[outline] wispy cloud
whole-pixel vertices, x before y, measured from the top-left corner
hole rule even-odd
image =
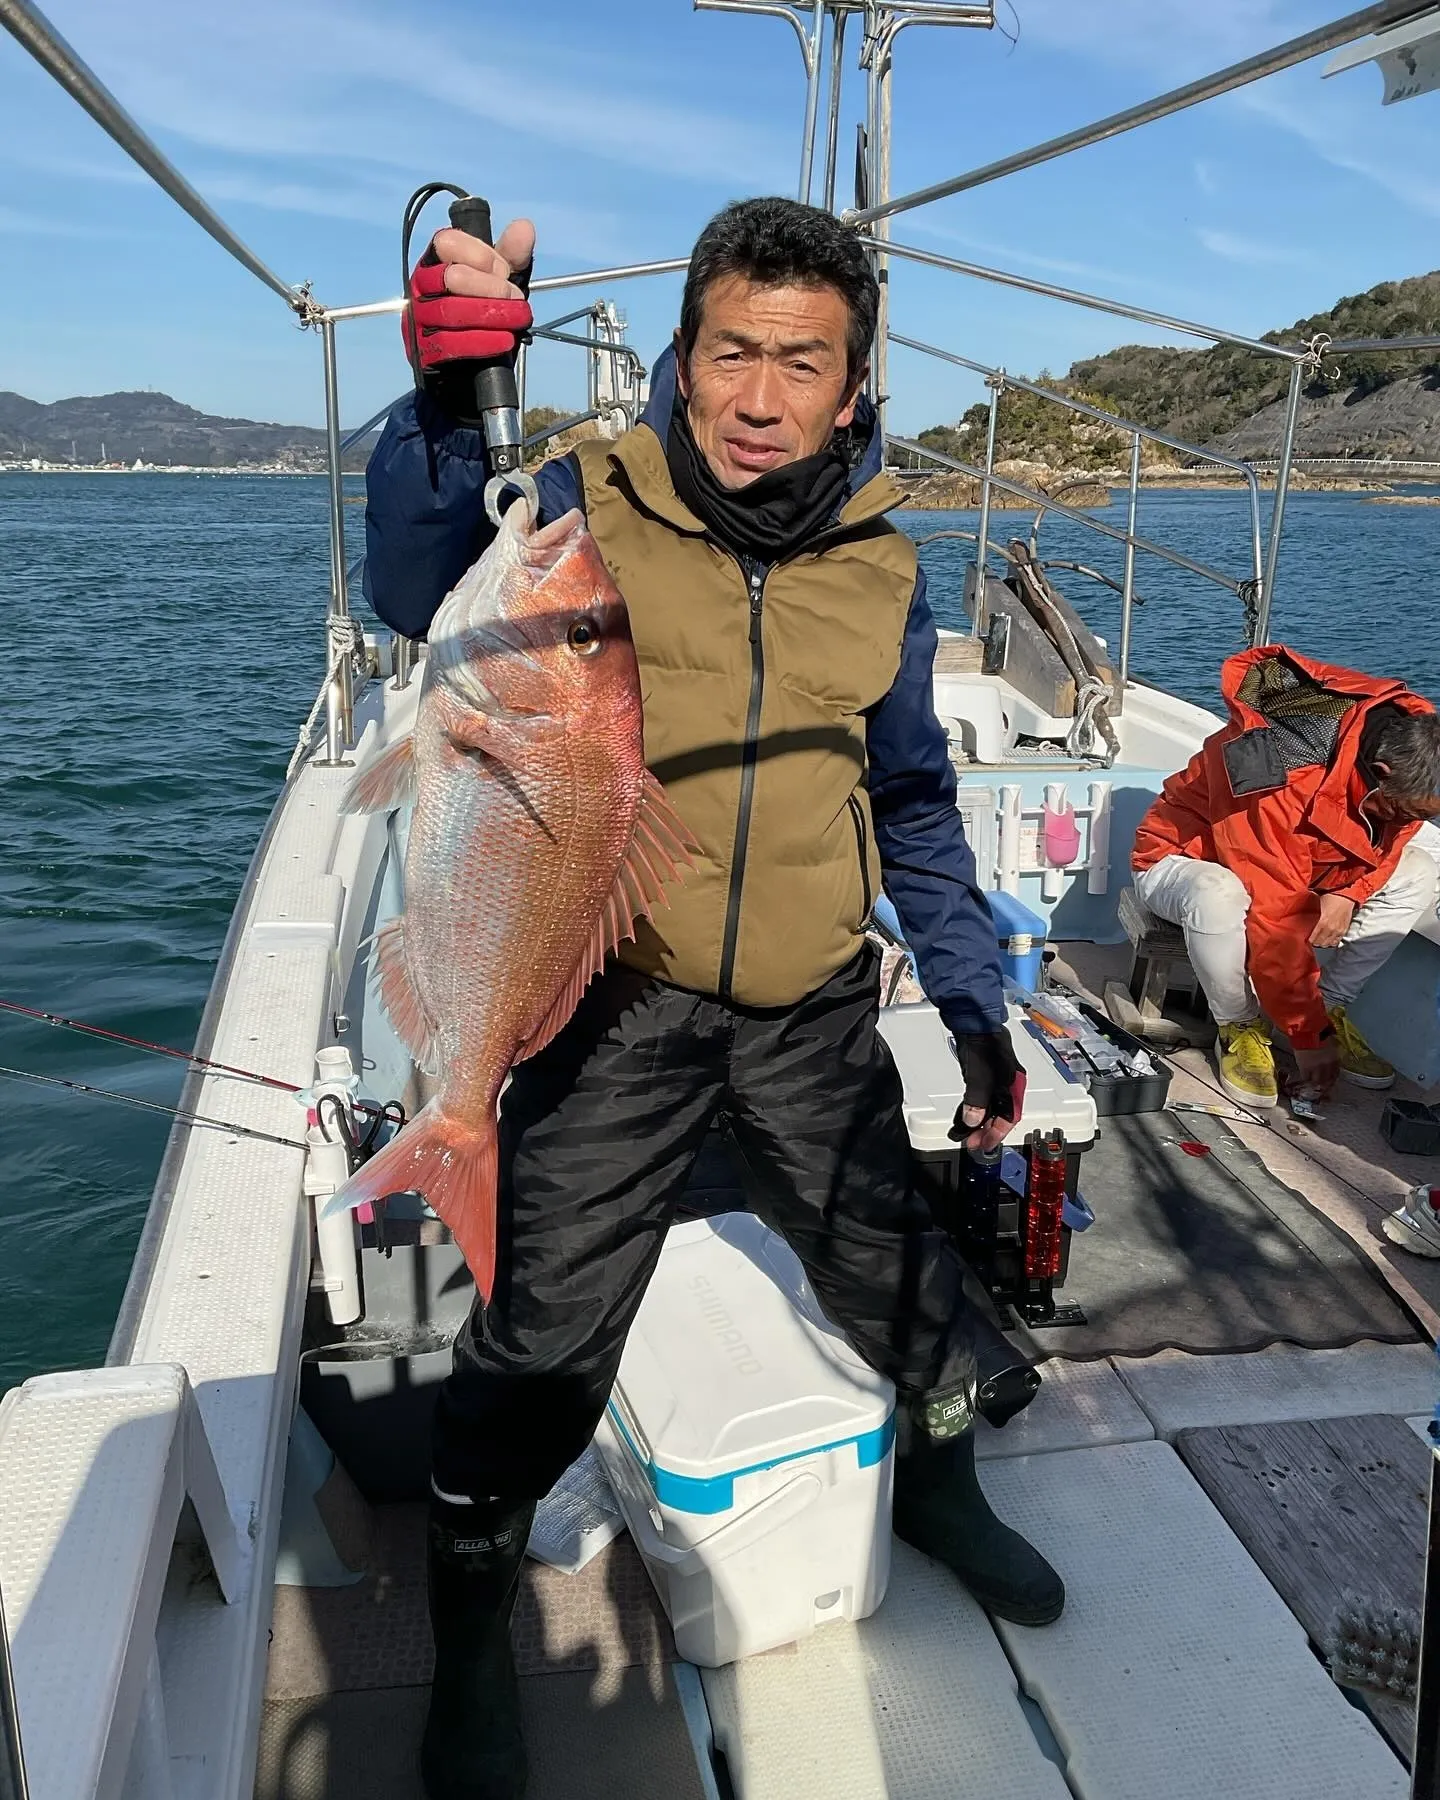
[[[990,240],[935,224],[925,215],[917,213],[904,222],[906,231],[969,251],[980,257],[999,259],[1001,265],[1012,265],[1080,280],[1116,284],[1125,283],[1132,279],[1131,275],[1082,261],[1042,254],[1026,247]]]
[[[454,39],[437,55],[435,24],[410,24],[410,14],[310,0],[302,7],[262,0],[212,13],[197,45],[191,0],[148,0],[145,32],[109,5],[85,5],[84,35],[125,100],[149,123],[203,147],[249,157],[314,157],[340,167],[357,161],[409,168],[419,156],[451,153],[467,137],[473,157],[477,129],[501,126],[506,158],[535,143],[666,176],[761,186],[790,155],[789,136],[692,99],[693,81],[677,97],[658,70],[646,69],[643,51],[616,65],[612,82],[588,55],[585,69],[564,73],[565,50],[543,30],[509,41],[491,18],[471,40],[494,45],[491,57],[481,57]],[[152,53],[156,40],[167,45],[163,59]],[[374,130],[356,131],[363,118],[374,120]]]
[[[1365,109],[1349,94],[1332,93],[1323,107],[1301,103],[1282,87],[1250,89],[1238,99],[1249,113],[1290,134],[1330,166],[1369,181],[1405,204],[1433,217],[1440,216],[1440,180],[1435,176],[1434,133],[1427,123],[1389,116],[1384,119],[1383,138],[1377,128],[1378,105]]]
[[[1195,234],[1198,241],[1209,253],[1228,261],[1252,267],[1299,264],[1311,260],[1302,252],[1272,241],[1251,238],[1228,230],[1202,227]]]
[[[1170,78],[1176,84],[1199,72],[1195,64],[1216,68],[1305,28],[1300,9],[1281,0],[1210,0],[1201,8],[1147,0],[1091,0],[1081,7],[1072,0],[1025,0],[1022,39],[1059,49],[1108,65],[1141,68]]]
[[[60,217],[30,213],[0,204],[0,233],[15,235],[75,240],[99,238],[130,238],[138,234],[131,231],[72,222]]]
[[[1153,78],[1157,90],[1170,87],[1297,35],[1321,21],[1316,9],[1286,0],[1208,0],[1203,8],[1162,4],[1149,0],[1094,0],[1082,8],[1069,0],[1029,0],[1025,13],[1025,31],[1035,41],[1109,68],[1142,70]],[[1284,74],[1249,84],[1209,107],[1235,108],[1295,139],[1322,162],[1367,181],[1430,216],[1440,216],[1440,180],[1429,174],[1437,165],[1434,117],[1405,109],[1380,121],[1375,94],[1357,90],[1353,76],[1322,83],[1319,62],[1313,59]],[[1192,165],[1197,184],[1206,195],[1214,194],[1214,164],[1201,160]]]

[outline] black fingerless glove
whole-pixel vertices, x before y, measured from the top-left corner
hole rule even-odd
[[[965,1080],[964,1094],[949,1135],[953,1141],[962,1141],[980,1127],[965,1124],[963,1114],[967,1109],[980,1109],[984,1116],[982,1123],[995,1117],[1014,1122],[1021,1116],[1026,1077],[1013,1049],[1008,1030],[1002,1027],[992,1032],[954,1036],[955,1049]]]

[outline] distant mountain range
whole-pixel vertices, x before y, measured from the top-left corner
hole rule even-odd
[[[0,390],[0,462],[36,458],[53,463],[95,464],[109,462],[216,467],[276,466],[301,470],[319,470],[325,467],[325,434],[319,429],[207,415],[162,393],[142,391],[67,398],[47,405]],[[362,470],[372,440],[367,440],[346,457],[346,468]]]

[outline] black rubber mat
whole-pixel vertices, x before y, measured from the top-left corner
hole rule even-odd
[[[1161,1112],[1103,1120],[1099,1142],[1083,1157],[1079,1187],[1095,1213],[1095,1225],[1072,1240],[1069,1275],[1056,1300],[1081,1306],[1084,1324],[1022,1331],[1018,1338],[1035,1355],[1087,1359],[1112,1354],[1143,1356],[1168,1346],[1196,1352],[1244,1351],[1280,1341],[1320,1349],[1362,1340],[1417,1341],[1421,1334],[1365,1258],[1294,1191],[1277,1180],[1222,1122],[1204,1115]],[[1203,1156],[1186,1153],[1185,1141],[1209,1146]]]

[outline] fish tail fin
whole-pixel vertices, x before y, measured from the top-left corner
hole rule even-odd
[[[450,1230],[486,1302],[494,1289],[498,1168],[498,1133],[493,1111],[477,1126],[459,1121],[431,1102],[381,1150],[363,1164],[324,1206],[327,1215],[373,1203],[393,1193],[419,1192]]]

